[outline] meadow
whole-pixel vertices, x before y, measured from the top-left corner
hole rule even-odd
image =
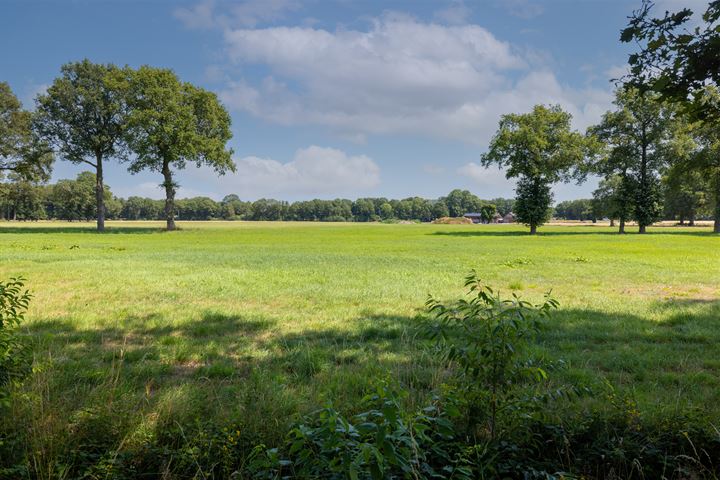
[[[296,418],[328,403],[351,413],[374,379],[386,378],[403,386],[409,405],[419,405],[444,382],[447,373],[416,332],[427,316],[423,305],[429,293],[448,301],[463,296],[463,277],[471,268],[499,291],[538,302],[549,289],[561,305],[533,347],[537,355],[565,361],[567,367],[552,374],[558,382],[587,385],[601,392],[607,383],[636,401],[644,416],[694,408],[716,425],[720,418],[720,239],[707,228],[652,227],[649,234],[617,236],[612,228],[597,226],[547,226],[535,237],[527,236],[523,226],[249,222],[179,222],[179,232],[163,232],[161,222],[109,222],[107,234],[96,234],[91,223],[0,223],[0,279],[23,275],[34,296],[23,332],[33,341],[34,369],[0,422],[0,429],[21,436],[39,470],[51,472],[59,452],[90,437],[107,441],[107,449],[120,449],[157,433],[163,425],[191,425],[196,419],[238,425],[238,436],[250,442],[276,443]],[[601,400],[593,396],[582,401],[576,409]]]

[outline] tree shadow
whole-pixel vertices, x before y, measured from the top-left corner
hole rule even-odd
[[[97,232],[94,226],[89,226],[85,227],[79,226],[68,226],[56,227],[32,226],[22,227],[5,225],[0,222],[0,234],[97,234],[101,235],[114,234],[140,234],[161,233],[167,231],[163,228],[158,227],[128,226],[119,227],[115,226],[106,226],[104,233]]]
[[[426,234],[428,235],[466,237],[528,237],[532,238],[528,231],[495,231],[488,229],[489,230],[467,231],[438,231]],[[565,231],[547,231],[539,230],[536,236],[540,237],[555,236],[571,236],[584,235],[607,236],[615,236],[622,237],[639,235],[635,232],[631,232],[621,235],[614,231],[577,231],[573,230]],[[657,231],[649,230],[645,235],[674,235],[689,236],[712,237],[718,236],[710,230],[700,232],[686,231],[671,231],[665,230]]]

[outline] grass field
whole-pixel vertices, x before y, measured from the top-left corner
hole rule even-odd
[[[110,223],[107,234],[94,234],[92,225],[60,223],[0,224],[0,278],[22,275],[35,295],[24,330],[33,337],[36,370],[25,385],[2,428],[24,430],[33,446],[48,455],[85,429],[108,429],[108,437],[126,442],[150,434],[158,424],[197,418],[240,419],[247,435],[270,442],[280,437],[295,416],[330,402],[341,409],[352,410],[372,378],[390,376],[411,392],[407,402],[420,401],[443,381],[444,372],[415,335],[428,293],[447,300],[461,296],[463,276],[472,268],[497,289],[537,301],[550,288],[562,306],[540,338],[535,352],[567,361],[568,368],[556,374],[558,379],[600,387],[605,379],[634,398],[648,414],[669,409],[700,408],[716,423],[720,418],[720,239],[705,228],[655,228],[647,235],[616,236],[610,228],[589,226],[545,227],[535,239],[518,226],[339,224],[216,222],[180,223],[181,232],[162,233],[160,223]],[[113,419],[98,426],[92,418]]]

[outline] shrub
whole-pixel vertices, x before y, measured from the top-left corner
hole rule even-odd
[[[446,412],[437,402],[413,415],[406,414],[401,408],[397,392],[384,385],[362,400],[368,410],[348,419],[332,408],[325,408],[313,414],[291,429],[282,448],[267,449],[264,445],[256,447],[246,467],[246,473],[253,478],[275,479],[280,478],[371,479],[409,478],[472,479],[472,471],[457,450],[458,443],[454,436],[454,427]]]
[[[468,425],[470,430],[480,426],[479,433],[494,441],[500,434],[498,421],[503,417],[508,425],[524,415],[518,409],[527,408],[541,400],[537,395],[528,397],[527,381],[544,381],[547,377],[545,370],[537,363],[523,357],[528,343],[539,330],[542,323],[559,304],[547,293],[543,303],[535,305],[520,299],[514,293],[511,299],[503,299],[472,271],[466,278],[465,285],[469,290],[470,300],[462,299],[447,306],[431,296],[425,304],[436,320],[429,328],[430,337],[435,340],[444,361],[459,366],[460,382],[468,408]]]
[[[7,391],[11,384],[24,376],[29,371],[29,355],[26,345],[19,336],[17,330],[28,308],[31,297],[28,291],[24,289],[24,278],[12,278],[4,283],[0,281],[0,401],[4,401],[7,395]]]

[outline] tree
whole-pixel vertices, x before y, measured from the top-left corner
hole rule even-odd
[[[555,217],[567,220],[578,220],[580,221],[597,218],[593,215],[592,202],[590,199],[579,199],[575,200],[572,200],[560,202],[555,206]]]
[[[479,212],[483,204],[483,203],[477,196],[466,190],[456,189],[452,191],[443,199],[447,206],[450,217],[462,217],[465,213],[474,212]]]
[[[286,202],[270,199],[260,199],[252,203],[252,213],[251,220],[258,220],[273,221],[276,220],[283,220],[287,214],[288,206]]]
[[[492,140],[487,153],[482,156],[481,162],[484,167],[495,165],[507,169],[506,178],[519,178],[516,190],[515,212],[519,221],[529,226],[531,234],[537,234],[537,228],[548,220],[552,200],[551,185],[559,181],[569,181],[573,176],[582,181],[583,173],[581,166],[589,145],[584,136],[570,129],[571,116],[559,107],[538,105],[531,113],[503,115],[499,123],[499,128]]]
[[[614,226],[614,220],[618,219],[620,224],[619,233],[624,233],[625,223],[629,216],[631,211],[631,202],[634,197],[634,187],[629,177],[623,177],[619,175],[610,175],[600,181],[598,187],[593,193],[592,208],[595,218],[607,217],[610,221],[610,226]]]
[[[371,199],[367,199],[362,198],[358,199],[353,203],[352,210],[353,215],[356,221],[365,222],[369,221],[375,217],[375,206]]]
[[[86,171],[79,173],[75,180],[59,180],[50,190],[48,197],[48,213],[50,217],[69,221],[90,220],[95,216],[96,199],[95,198],[96,186],[95,175],[91,172]],[[103,190],[104,196],[104,201],[109,202],[112,200],[112,195],[108,187]]]
[[[639,47],[639,51],[629,56],[630,73],[627,80],[641,90],[653,90],[661,94],[663,99],[670,99],[678,104],[694,119],[720,119],[720,105],[705,102],[705,91],[708,86],[718,87],[720,79],[720,29],[717,24],[720,19],[720,0],[711,1],[695,28],[688,30],[686,25],[693,15],[693,11],[687,8],[677,12],[665,12],[662,18],[651,18],[653,4],[652,0],[643,0],[641,8],[633,12],[628,25],[621,33],[621,42],[635,42]]]
[[[701,121],[704,128],[702,154],[694,158],[701,166],[701,171],[712,176],[714,172],[719,172],[714,180],[715,199],[714,232],[720,233],[720,159],[711,156],[720,153],[712,147],[714,132],[720,128],[720,104],[715,93],[720,85],[720,0],[711,1],[695,28],[689,30],[686,25],[694,13],[687,8],[677,12],[665,12],[662,18],[651,18],[653,2],[644,0],[641,8],[634,12],[627,27],[621,32],[621,42],[634,42],[639,45],[639,51],[629,56],[630,72],[629,81],[641,89],[651,89],[661,94],[662,98],[672,100],[693,121]]]
[[[4,218],[8,220],[38,220],[47,218],[44,204],[45,200],[45,192],[44,187],[22,179],[16,179],[16,181],[9,183],[0,183],[0,218]]]
[[[695,143],[695,148],[689,157],[687,168],[696,170],[705,178],[709,180],[712,192],[712,198],[714,205],[714,233],[720,233],[720,122],[713,119],[708,119],[700,121],[690,126],[691,134]],[[720,90],[714,87],[706,87],[705,92],[705,102],[717,104],[720,110]]]
[[[449,211],[446,203],[441,199],[437,199],[439,200],[434,201],[432,205],[432,215],[433,219],[435,219],[449,216]]]
[[[388,220],[394,217],[394,211],[392,206],[389,202],[385,202],[380,205],[380,211],[379,216],[384,220]]]
[[[87,60],[66,64],[61,67],[61,76],[56,78],[45,94],[38,96],[36,118],[34,124],[41,137],[55,147],[63,158],[74,163],[84,163],[95,168],[95,189],[97,228],[99,232],[104,231],[105,218],[103,169],[105,160],[119,154],[122,149],[122,136],[126,125],[127,109],[120,92],[110,79],[120,70],[112,64],[95,64]]]
[[[665,193],[665,210],[668,217],[678,219],[681,225],[687,220],[692,226],[698,214],[707,204],[707,194],[710,188],[708,180],[699,169],[690,168],[686,162],[678,162],[670,167],[662,179]]]
[[[621,179],[621,191],[627,204],[632,206],[632,216],[638,221],[639,233],[646,233],[646,227],[659,219],[662,211],[659,175],[662,169],[667,165],[671,151],[674,131],[674,112],[660,99],[658,94],[649,91],[645,92],[631,86],[618,89],[614,102],[616,110],[605,113],[599,125],[592,127],[588,130],[589,135],[601,142],[604,147],[594,159],[592,167],[595,172],[607,178],[617,174]],[[628,212],[621,212],[619,233],[623,233]]]
[[[184,169],[188,162],[194,162],[198,168],[204,165],[211,167],[220,175],[236,169],[231,157],[233,151],[225,147],[231,136],[229,114],[219,101],[216,95],[186,82],[181,82],[173,71],[144,66],[135,71],[125,71],[115,78],[115,83],[121,86],[130,109],[124,138],[133,156],[130,160],[129,169],[133,174],[147,169],[161,173],[166,196],[165,205],[165,216],[168,230],[175,230],[175,196],[178,185],[173,178],[174,170]]]
[[[22,109],[21,103],[13,93],[8,83],[0,81],[0,181],[8,173],[14,174],[17,179],[25,181],[45,181],[49,178],[53,159],[53,155],[47,144],[39,140],[32,130],[32,113]]]
[[[513,212],[514,206],[514,199],[496,198],[489,201],[496,206],[499,214],[503,216]]]
[[[492,222],[493,218],[497,213],[497,208],[495,204],[490,203],[486,203],[481,207],[480,211],[483,222],[488,223]]]

